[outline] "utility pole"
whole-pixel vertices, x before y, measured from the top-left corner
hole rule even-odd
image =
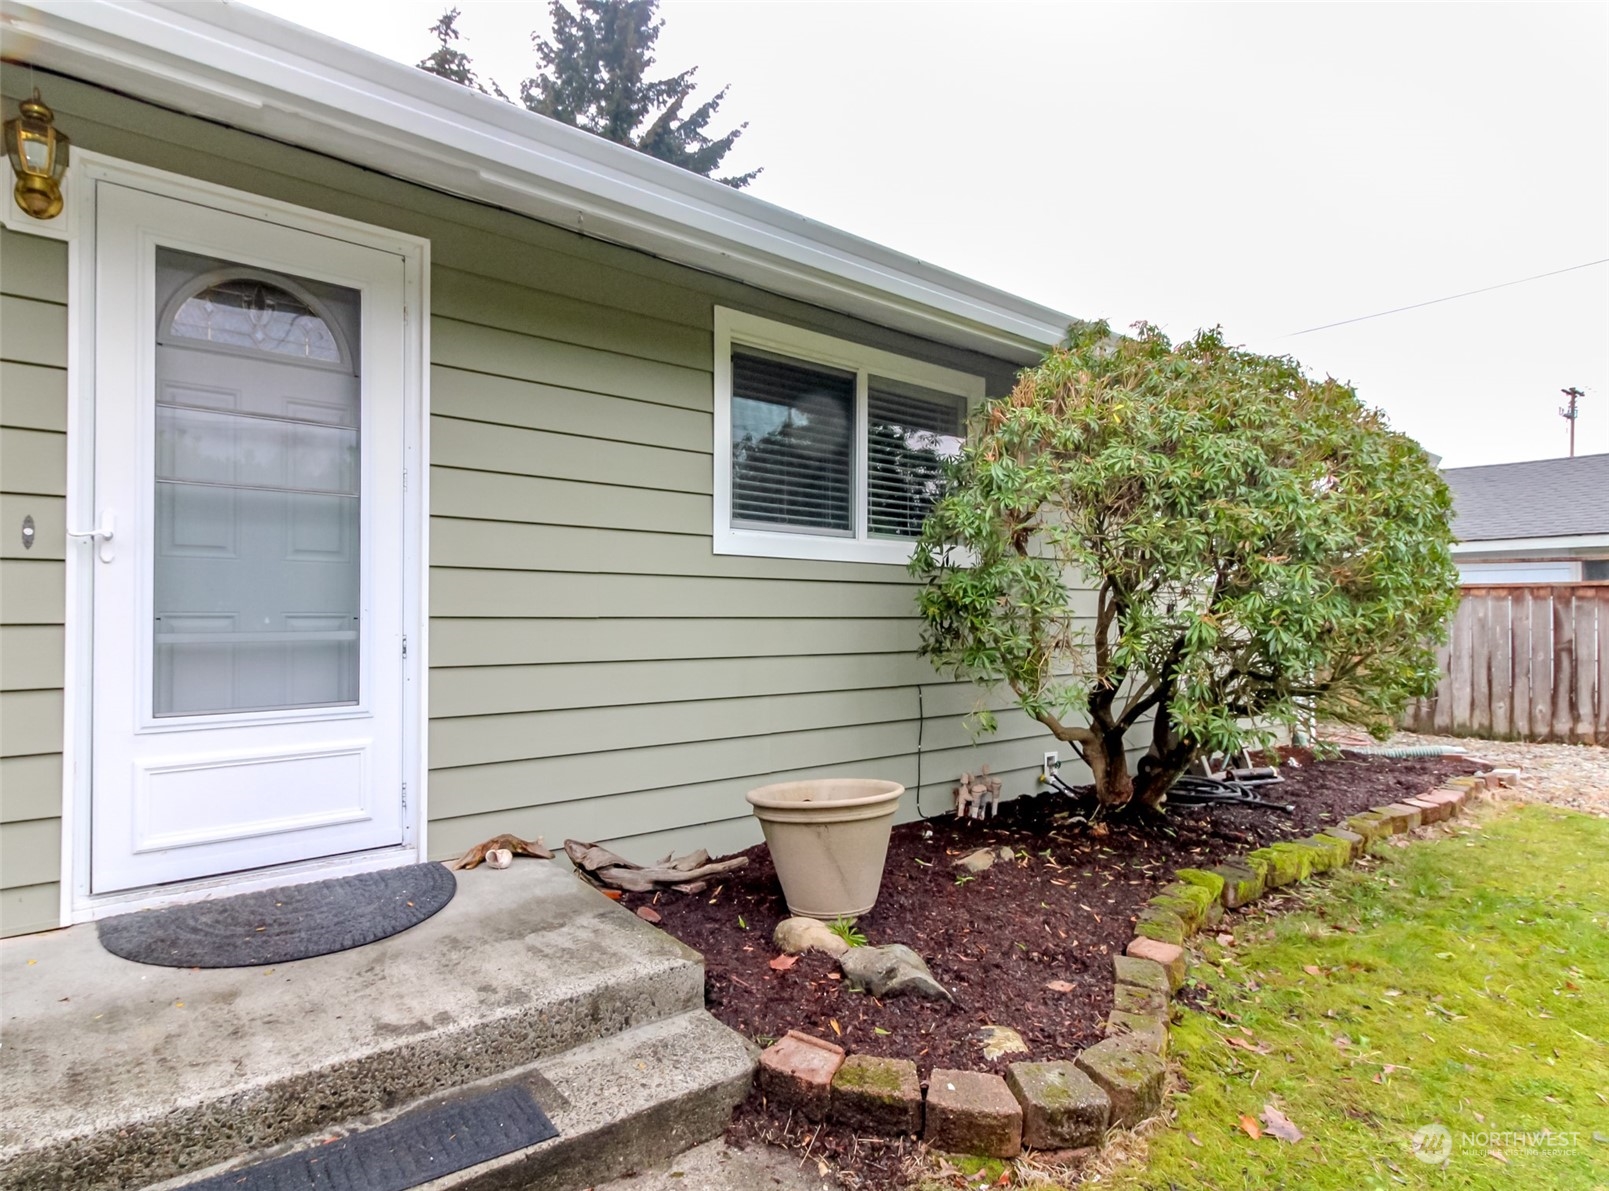
[[[1560,390],[1569,400],[1568,406],[1559,408],[1559,415],[1567,420],[1569,427],[1569,457],[1573,458],[1575,454],[1575,434],[1576,422],[1579,417],[1578,400],[1585,395],[1583,391],[1577,387],[1573,386]]]

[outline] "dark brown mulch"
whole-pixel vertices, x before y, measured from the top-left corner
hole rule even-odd
[[[883,1001],[846,990],[832,959],[811,952],[786,971],[771,970],[773,928],[788,913],[765,845],[748,849],[750,864],[700,895],[625,895],[626,906],[654,905],[667,931],[705,955],[707,1005],[715,1017],[764,1046],[793,1027],[837,1041],[850,1052],[915,1058],[925,1080],[932,1067],[1003,1071],[1012,1060],[1063,1057],[1100,1039],[1102,1022],[1111,1007],[1112,957],[1126,945],[1139,909],[1182,866],[1208,866],[1267,843],[1309,835],[1362,810],[1430,789],[1443,778],[1473,769],[1462,759],[1389,760],[1356,756],[1316,762],[1306,751],[1284,750],[1299,762],[1266,797],[1296,805],[1295,813],[1248,809],[1175,808],[1159,823],[1123,819],[1090,830],[1071,822],[1080,805],[1064,795],[1043,794],[1002,803],[997,819],[980,822],[944,816],[898,826],[893,832],[878,903],[857,925],[872,944],[904,942],[926,957],[936,977],[957,996],[957,1007],[902,997]],[[984,1024],[1008,1025],[1022,1034],[1031,1054],[984,1059],[977,1034]],[[953,861],[981,846],[1015,848],[1016,860],[997,862],[978,877],[960,882]],[[754,1097],[735,1122],[735,1140],[775,1134]],[[827,1130],[813,1140],[815,1151],[843,1163],[856,1142]],[[1051,980],[1074,985],[1069,993],[1046,989]]]

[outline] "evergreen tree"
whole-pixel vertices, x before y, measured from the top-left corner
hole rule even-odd
[[[444,12],[430,31],[438,40],[438,48],[417,64],[419,68],[448,80],[506,100],[507,96],[492,82],[490,93],[481,83],[474,70],[469,56],[456,46],[461,37],[455,23],[461,14],[459,9],[454,8]]]
[[[553,39],[531,35],[539,72],[521,84],[520,97],[527,109],[711,178],[747,126],[743,124],[720,136],[710,135],[709,126],[727,92],[727,87],[692,109],[696,67],[660,80],[648,77],[655,62],[654,47],[664,23],[657,16],[657,0],[575,0],[574,11],[561,0],[549,0]],[[458,48],[457,9],[451,9],[431,29],[439,48],[418,64],[423,70],[484,92],[467,54]],[[735,189],[747,186],[761,171],[716,178]],[[503,96],[494,83],[491,92]]]

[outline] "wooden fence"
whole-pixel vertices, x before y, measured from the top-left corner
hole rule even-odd
[[[1447,735],[1609,745],[1609,582],[1545,585],[1464,586],[1448,644],[1440,650],[1443,678],[1435,696],[1411,705],[1403,721],[1410,730]]]

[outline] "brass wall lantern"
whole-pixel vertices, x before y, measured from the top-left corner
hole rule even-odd
[[[16,180],[14,191],[15,202],[30,216],[42,220],[54,218],[63,208],[61,180],[67,168],[70,144],[69,138],[54,127],[52,110],[43,103],[36,87],[32,98],[21,102],[18,116],[4,122],[4,136],[6,148]]]

